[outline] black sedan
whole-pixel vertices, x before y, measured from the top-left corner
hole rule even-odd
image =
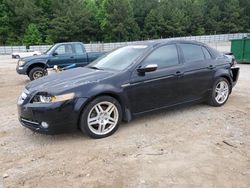
[[[36,80],[28,84],[22,93],[18,100],[18,105],[19,119],[22,125],[40,133],[53,134],[69,131],[80,128],[84,133],[93,138],[102,138],[112,135],[118,128],[121,121],[129,121],[135,116],[149,112],[181,104],[197,102],[206,102],[211,105],[217,107],[225,104],[233,88],[237,81],[239,73],[239,68],[235,67],[231,60],[222,54],[204,44],[190,41],[168,41],[164,42],[144,43],[120,48],[100,58],[86,67],[73,69]]]

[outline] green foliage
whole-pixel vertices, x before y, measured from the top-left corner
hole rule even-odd
[[[164,33],[165,29],[165,24],[163,16],[159,12],[157,9],[152,9],[148,15],[147,16],[145,20],[144,31],[143,31],[145,38],[149,39],[152,38],[154,39],[161,38],[163,33]]]
[[[8,39],[8,31],[9,19],[10,19],[9,17],[8,8],[4,0],[0,0],[0,44],[5,44]]]
[[[101,19],[99,17],[101,28],[103,32],[104,41],[123,41],[134,40],[138,38],[139,28],[133,17],[133,13],[132,8],[129,1],[127,0],[103,0],[101,7],[100,13]]]
[[[23,37],[23,44],[25,44],[27,46],[33,45],[37,45],[42,43],[42,38],[40,32],[38,30],[36,25],[32,23],[30,24],[29,24],[28,28],[27,28]]]
[[[31,0],[20,0],[16,1],[10,0],[0,0],[0,45],[17,44],[38,44],[40,43],[49,44],[66,41],[81,41],[85,42],[98,41],[107,41],[107,42],[139,40],[144,39],[162,38],[177,36],[210,34],[219,33],[250,32],[250,0]]]

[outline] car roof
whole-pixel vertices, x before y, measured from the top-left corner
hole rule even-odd
[[[196,41],[190,40],[179,40],[163,39],[159,39],[161,40],[149,41],[144,41],[133,44],[136,45],[145,45],[155,47],[161,45],[175,43],[183,43],[194,44],[198,45],[207,46],[206,44]]]
[[[198,45],[207,46],[206,44],[196,41],[192,40],[180,40],[164,39],[158,39],[160,40],[144,41],[135,42],[132,44],[130,45],[145,45],[153,47],[156,47],[160,45],[175,43],[185,43],[194,44]],[[64,42],[60,43],[56,43],[55,45],[68,44],[84,44],[81,42]]]
[[[84,44],[81,42],[63,42],[59,43],[54,44],[56,45],[69,44]]]

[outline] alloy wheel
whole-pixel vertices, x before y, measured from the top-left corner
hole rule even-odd
[[[116,126],[118,122],[119,116],[118,110],[116,106],[113,103],[106,101],[105,102],[101,102],[95,105],[90,111],[88,115],[87,123],[90,130],[95,134],[100,135],[104,135],[110,133]]]
[[[227,82],[225,81],[221,81],[216,85],[215,92],[215,99],[217,103],[222,104],[227,100],[229,93],[229,87]]]

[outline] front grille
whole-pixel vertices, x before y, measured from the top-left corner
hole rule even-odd
[[[39,129],[40,127],[40,123],[33,121],[27,119],[21,118],[21,123],[25,126],[35,129]]]

